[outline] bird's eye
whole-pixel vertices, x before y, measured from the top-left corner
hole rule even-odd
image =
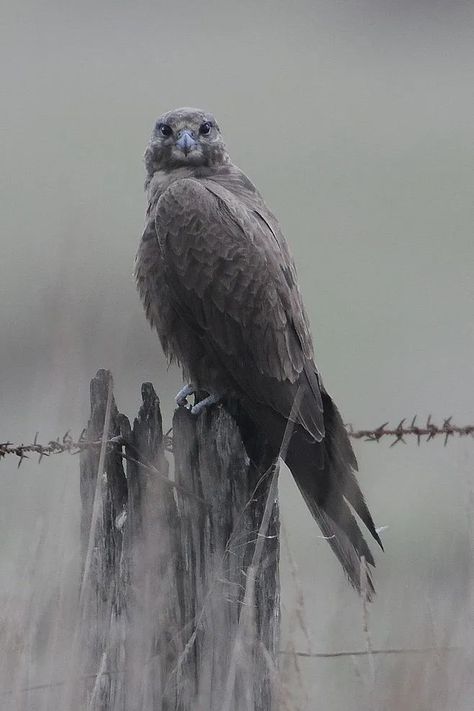
[[[173,132],[170,126],[166,124],[161,123],[160,125],[159,123],[158,129],[162,136],[167,137],[171,136]]]
[[[212,123],[210,122],[205,122],[200,126],[199,133],[202,135],[208,135],[210,132],[212,127]]]

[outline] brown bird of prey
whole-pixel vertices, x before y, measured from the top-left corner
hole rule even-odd
[[[283,456],[312,514],[341,563],[352,585],[361,590],[361,559],[374,566],[374,560],[352,512],[356,512],[377,542],[382,545],[354,473],[357,463],[338,409],[324,388],[314,360],[312,338],[291,254],[278,222],[251,181],[232,163],[213,115],[197,109],[183,108],[167,112],[157,121],[145,154],[148,206],[145,226],[136,261],[136,280],[148,320],[157,331],[166,356],[180,364],[188,385],[177,394],[178,405],[187,405],[187,396],[202,391],[208,395],[190,409],[194,414],[226,397],[237,401],[255,427],[270,444],[277,457],[291,417],[291,438]]]

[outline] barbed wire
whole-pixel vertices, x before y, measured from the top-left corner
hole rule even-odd
[[[432,422],[432,416],[429,415],[425,424],[420,426],[416,424],[417,416],[415,415],[411,420],[410,424],[406,426],[407,418],[402,419],[395,428],[389,428],[389,421],[372,430],[355,430],[350,424],[346,426],[349,436],[355,439],[362,439],[365,441],[373,441],[377,442],[384,437],[391,437],[393,440],[390,446],[392,447],[400,442],[406,444],[405,437],[416,437],[418,446],[422,441],[428,442],[439,436],[444,436],[445,447],[450,437],[457,435],[461,437],[466,436],[474,436],[474,425],[471,424],[459,426],[452,423],[452,416],[443,419],[442,425],[437,425]]]
[[[81,434],[78,440],[74,439],[69,429],[62,437],[57,439],[48,441],[46,445],[38,442],[39,433],[37,432],[33,442],[29,444],[18,444],[8,441],[0,443],[0,459],[10,455],[18,457],[18,467],[22,464],[23,460],[29,459],[31,454],[38,454],[40,463],[44,457],[46,457],[67,452],[72,455],[77,454],[84,450],[94,448],[100,448],[102,444],[102,440],[92,441],[88,441],[85,437],[85,429]],[[117,436],[107,440],[105,445],[117,445],[122,446],[125,444],[123,436]]]
[[[417,425],[417,416],[413,417],[409,425],[405,424],[408,418],[403,418],[396,427],[390,427],[388,421],[373,429],[356,429],[350,424],[346,425],[348,435],[353,439],[371,442],[378,442],[384,438],[392,438],[391,447],[399,443],[406,444],[406,437],[415,437],[418,445],[423,442],[427,442],[443,436],[445,446],[450,438],[457,436],[461,437],[474,436],[474,424],[457,425],[452,422],[452,417],[443,419],[442,425],[433,424],[431,414],[423,425]],[[8,441],[0,442],[0,460],[10,455],[18,458],[18,467],[32,455],[37,454],[39,463],[45,457],[65,453],[74,455],[88,449],[101,448],[102,440],[90,441],[86,439],[86,430],[83,430],[79,438],[75,440],[69,430],[62,436],[43,444],[37,441],[40,433],[36,433],[33,443],[21,444]],[[123,436],[119,435],[105,441],[106,446],[123,447],[128,443]],[[172,429],[164,434],[164,446],[166,450],[172,452],[173,446]],[[125,453],[121,453],[124,459],[129,458]]]

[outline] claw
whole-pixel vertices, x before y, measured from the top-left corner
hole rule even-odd
[[[175,399],[178,406],[183,407],[187,405],[187,397],[192,394],[196,392],[195,388],[193,384],[187,384],[176,394]]]
[[[200,414],[211,405],[216,404],[221,401],[221,395],[211,394],[196,404],[191,408],[191,413],[194,415],[198,415]]]

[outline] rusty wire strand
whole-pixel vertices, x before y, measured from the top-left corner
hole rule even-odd
[[[133,463],[151,472],[162,480],[164,484],[194,499],[209,508],[208,502],[189,490],[170,479],[151,463],[132,457],[129,451],[135,451],[135,447],[123,435],[117,435],[102,442],[102,440],[90,441],[85,438],[86,430],[84,430],[76,442],[68,430],[62,437],[44,444],[37,443],[38,433],[36,433],[33,443],[19,445],[9,442],[0,443],[0,459],[9,454],[18,457],[18,469],[25,459],[30,459],[30,454],[38,454],[38,464],[46,457],[67,452],[73,456],[89,449],[100,449],[103,444],[109,449],[115,448],[115,453],[120,455],[123,460]],[[169,430],[163,437],[163,445],[168,452],[173,450]],[[127,447],[126,452],[121,447]]]
[[[406,444],[405,437],[415,437],[418,445],[422,442],[428,442],[438,437],[443,437],[445,446],[450,437],[459,436],[459,437],[474,436],[474,425],[455,425],[452,421],[452,417],[444,419],[442,425],[433,424],[430,414],[424,425],[416,425],[416,415],[408,425],[406,417],[395,427],[390,427],[388,421],[373,429],[356,429],[350,424],[346,425],[348,435],[353,439],[371,442],[377,442],[384,438],[389,438],[393,440],[390,445],[392,447],[400,442]],[[8,441],[0,443],[0,459],[9,455],[18,457],[18,467],[26,459],[30,458],[32,454],[37,454],[39,463],[43,458],[67,452],[74,455],[88,449],[100,448],[102,441],[87,441],[85,429],[78,439],[74,439],[68,430],[63,436],[44,444],[38,443],[38,432],[31,444],[18,444]],[[118,435],[105,441],[106,446],[122,447],[129,444],[122,435]],[[173,452],[172,430],[168,430],[163,437],[165,450]],[[122,453],[123,458],[127,459],[129,455]]]
[[[474,425],[467,425],[459,426],[452,423],[452,416],[444,419],[442,425],[437,425],[432,422],[432,416],[429,415],[424,425],[416,425],[417,416],[415,415],[412,419],[409,425],[406,426],[407,418],[402,419],[395,429],[388,426],[390,422],[386,422],[374,429],[370,430],[356,430],[350,425],[346,425],[349,436],[355,439],[361,439],[365,441],[373,441],[377,442],[384,437],[394,438],[390,446],[392,447],[400,442],[406,444],[405,437],[416,436],[418,446],[422,441],[427,442],[439,436],[444,437],[444,445],[446,445],[450,437],[459,436],[474,436]]]

